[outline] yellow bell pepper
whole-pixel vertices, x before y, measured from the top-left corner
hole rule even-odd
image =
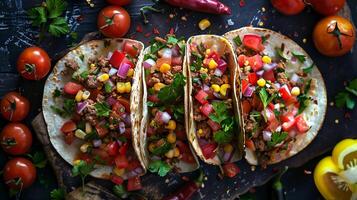
[[[338,143],[334,148],[331,156],[326,157],[319,162],[315,168],[314,173],[314,178],[315,184],[318,189],[323,197],[328,200],[332,200],[357,199],[357,139],[345,139]]]

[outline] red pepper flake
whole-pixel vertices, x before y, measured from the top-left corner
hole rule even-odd
[[[189,181],[190,180],[189,177],[185,176],[182,176],[181,179],[185,181]]]
[[[136,32],[142,33],[143,31],[143,29],[141,25],[137,25],[136,28]]]
[[[245,4],[245,0],[240,0],[239,5],[240,7],[244,7],[246,3]]]
[[[151,32],[149,32],[145,34],[145,35],[143,36],[147,38],[151,36]]]
[[[154,34],[159,35],[161,33],[159,31],[155,26],[152,31]]]
[[[176,34],[175,33],[174,27],[173,29],[172,26],[169,30],[169,34],[172,35]]]

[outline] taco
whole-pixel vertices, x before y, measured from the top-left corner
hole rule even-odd
[[[242,110],[242,116],[244,123],[246,154],[246,158],[249,163],[255,165],[259,164],[264,167],[269,164],[277,163],[296,154],[306,147],[316,136],[323,122],[326,110],[326,106],[327,102],[325,84],[321,74],[307,53],[298,45],[290,39],[274,31],[258,28],[247,27],[229,32],[224,35],[234,46],[237,55],[239,80],[237,79],[240,93],[239,100]]]
[[[192,36],[187,43],[186,57],[187,61],[186,69],[188,73],[187,109],[189,116],[189,127],[188,136],[193,147],[198,155],[207,163],[217,165],[236,161],[240,159],[243,151],[243,137],[241,128],[242,124],[238,117],[237,94],[235,81],[236,77],[236,65],[234,52],[230,42],[221,36],[209,35]]]
[[[145,166],[152,172],[158,172],[159,176],[164,176],[171,171],[175,171],[180,173],[193,171],[199,167],[197,159],[191,149],[187,136],[187,121],[184,102],[185,94],[186,73],[183,69],[184,61],[185,41],[182,39],[178,39],[171,35],[167,39],[157,38],[152,42],[150,47],[146,48],[144,52],[144,59],[142,68],[143,80],[143,118],[141,123],[140,140],[141,151],[143,155]]]
[[[138,141],[138,137],[140,113],[140,92],[141,74],[140,65],[142,58],[141,54],[144,47],[142,43],[134,40],[124,39],[105,39],[90,41],[79,46],[60,59],[55,66],[45,85],[43,99],[43,113],[47,125],[50,141],[59,154],[71,165],[80,160],[96,164],[95,170],[90,174],[94,177],[116,181],[135,178],[145,173],[145,169],[141,156]]]

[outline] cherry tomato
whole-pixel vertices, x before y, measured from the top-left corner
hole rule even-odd
[[[65,84],[64,88],[64,92],[67,94],[71,95],[75,95],[79,92],[78,91],[83,89],[84,87],[80,84],[73,82],[69,82]]]
[[[123,48],[123,51],[133,57],[136,57],[138,55],[139,51],[139,46],[135,43],[130,41],[126,41]]]
[[[109,3],[110,4],[119,6],[123,6],[127,5],[131,3],[131,0],[106,0],[108,4]]]
[[[302,0],[271,0],[272,5],[281,13],[287,15],[294,15],[299,13],[303,11],[305,7],[304,1]]]
[[[318,23],[315,27],[313,34],[313,38],[315,46],[320,53],[327,56],[333,56],[331,57],[339,56],[343,55],[347,53],[353,48],[355,41],[356,34],[353,26],[351,22],[343,17],[337,16],[331,16],[325,18],[318,22]]]
[[[110,6],[106,7],[100,11],[97,20],[97,26],[104,36],[109,37],[115,38],[122,37],[127,33],[130,27],[131,20],[129,15],[127,11],[123,8],[118,6]]]
[[[30,130],[24,124],[18,123],[10,123],[4,127],[0,135],[1,146],[6,153],[13,155],[19,155],[27,153],[30,148],[32,144],[32,135]]]
[[[232,163],[227,163],[223,165],[223,169],[224,173],[227,177],[232,178],[236,176],[240,171],[239,167],[236,164]]]
[[[26,49],[20,54],[20,55],[17,62],[17,69],[20,74],[26,79],[31,80],[39,80],[43,78],[49,73],[51,66],[51,62],[49,57],[47,53],[42,49],[38,47],[30,47]]]
[[[3,177],[4,181],[10,188],[15,189],[23,189],[28,187],[32,185],[34,182],[36,178],[36,169],[32,162],[27,159],[23,158],[14,158],[6,163],[3,172]]]
[[[1,101],[1,113],[4,118],[10,121],[15,122],[23,120],[28,114],[30,105],[29,101],[18,93],[16,92],[10,92],[5,95]]]
[[[313,9],[317,12],[323,15],[327,16],[331,15],[335,15],[344,5],[346,0],[307,0],[307,3],[312,5]]]

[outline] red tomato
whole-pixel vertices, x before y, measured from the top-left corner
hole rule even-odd
[[[194,163],[196,162],[194,157],[193,156],[188,144],[183,142],[184,141],[178,140],[176,143],[178,149],[179,149],[181,156],[181,160],[188,163]]]
[[[109,61],[109,62],[113,67],[118,68],[119,68],[120,65],[125,57],[125,53],[122,52],[118,50],[114,51]]]
[[[116,167],[120,169],[123,168],[127,168],[128,166],[128,161],[125,155],[117,155],[115,158],[115,163]]]
[[[208,117],[209,117],[209,116],[214,110],[213,111],[213,106],[211,104],[207,103],[205,104],[201,106],[200,105],[200,110],[202,113],[203,114]]]
[[[287,15],[294,15],[299,13],[303,11],[305,7],[304,0],[271,0],[272,5],[281,13]]]
[[[207,159],[213,158],[216,154],[215,149],[216,151],[217,145],[216,143],[208,143],[210,144],[206,144],[202,146],[201,147],[203,156]]]
[[[344,5],[346,1],[347,0],[307,0],[307,3],[311,4],[311,5],[315,11],[321,14],[326,16],[331,15],[335,15]]]
[[[257,82],[258,78],[256,74],[257,73],[252,72],[254,73],[249,73],[248,75],[248,79],[250,84],[255,85]]]
[[[201,104],[205,104],[208,103],[207,98],[208,98],[208,94],[203,90],[200,90],[195,96],[196,100],[200,102]]]
[[[104,36],[109,37],[115,38],[122,37],[127,33],[130,27],[131,20],[129,15],[127,11],[123,8],[118,6],[108,6],[103,9],[99,12],[97,20],[97,24],[98,28]]]
[[[252,34],[246,34],[245,36],[244,34],[243,40],[242,42],[244,46],[257,52],[260,52],[264,50],[265,49],[262,43],[262,37],[258,35]]]
[[[250,102],[247,100],[243,100],[242,105],[243,109],[243,113],[246,115],[248,115],[250,112],[252,108]]]
[[[77,128],[76,124],[71,120],[70,120],[66,122],[62,125],[61,130],[62,133],[68,133],[76,130]]]
[[[106,136],[109,132],[108,128],[104,127],[104,125],[100,125],[98,123],[95,127],[96,130],[99,136],[99,137],[103,138],[102,137]]]
[[[284,122],[282,125],[283,132],[284,131],[288,132],[294,127],[295,123],[295,120],[290,120],[292,121]]]
[[[137,169],[137,168],[141,168],[142,167],[139,161],[135,159],[136,160],[131,160],[128,165],[127,170],[131,171]]]
[[[107,151],[109,156],[115,156],[119,153],[118,149],[119,151],[119,145],[116,141],[112,141],[114,142],[109,142],[111,143],[107,144]]]
[[[247,56],[246,56],[242,54],[238,56],[238,63],[240,67],[244,67],[245,65],[244,64],[247,60]]]
[[[138,176],[128,179],[127,189],[128,191],[132,191],[141,190],[142,188],[141,181],[139,176]]]
[[[219,124],[215,122],[210,119],[207,121],[208,126],[209,125],[213,132],[215,132],[219,130],[220,128],[221,130],[221,128],[220,124]]]
[[[3,129],[0,135],[0,139],[1,145],[4,151],[9,154],[12,155],[19,155],[27,153],[31,147],[32,143],[32,135],[30,130],[24,124],[18,123],[8,123]]]
[[[297,116],[295,120],[296,122],[296,126],[298,130],[300,133],[304,133],[308,131],[310,128],[307,123],[300,114],[299,116]]]
[[[272,121],[276,120],[275,114],[274,113],[271,109],[267,108],[263,111],[265,116],[268,121],[268,122],[272,122]]]
[[[18,93],[16,92],[10,92],[5,95],[1,101],[1,108],[0,106],[2,116],[6,119],[10,121],[15,122],[23,120],[28,114],[30,105],[29,101]]]
[[[139,49],[140,47],[135,43],[130,41],[126,41],[123,48],[123,51],[133,57],[136,57],[138,54],[140,49]]]
[[[65,134],[65,140],[66,144],[71,145],[73,142],[75,138],[74,133],[75,132],[69,132]]]
[[[119,176],[113,175],[111,175],[111,180],[114,184],[119,185],[121,185],[124,181],[124,179]]]
[[[159,103],[160,101],[160,100],[157,95],[157,94],[153,95],[148,95],[147,99],[148,97],[148,101],[154,102],[155,103]]]
[[[261,70],[263,66],[262,58],[261,56],[257,54],[258,55],[253,56],[248,58],[249,63],[254,72]]]
[[[230,178],[232,178],[236,176],[240,171],[239,167],[234,163],[227,163],[223,165],[223,167],[224,175]]]
[[[64,92],[67,94],[71,95],[75,95],[79,92],[78,91],[83,89],[84,87],[80,84],[73,82],[68,82],[64,87]]]
[[[276,81],[274,73],[274,71],[272,70],[268,71],[265,71],[263,75],[263,78],[266,80],[270,80],[272,83]]]
[[[244,94],[247,89],[249,86],[249,82],[247,80],[243,79],[241,85],[242,83],[242,93]]]
[[[280,116],[280,120],[283,122],[288,122],[294,120],[295,116],[294,113],[290,112],[286,112],[288,113],[284,113],[284,114]]]
[[[127,150],[129,146],[129,145],[130,144],[127,143],[123,144],[123,145],[119,147],[119,154],[122,155],[126,155]]]
[[[45,77],[49,72],[51,68],[51,62],[49,57],[47,53],[42,49],[34,46],[35,47],[30,47],[25,49],[20,55],[17,62],[17,69],[21,76],[29,80],[39,80]]]
[[[291,95],[290,90],[289,90],[287,85],[283,85],[279,90],[279,92],[281,96],[284,101],[288,101],[291,97]]]
[[[122,114],[126,113],[126,108],[118,101],[113,105],[112,110],[118,114],[119,115],[124,115]]]
[[[106,0],[107,2],[108,3],[114,5],[120,6],[124,6],[130,4],[132,0]]]
[[[271,131],[271,132],[275,132],[278,127],[280,126],[280,122],[275,118],[273,118],[275,119],[270,121],[268,127],[267,125],[267,129]]]
[[[33,184],[36,179],[36,169],[32,162],[27,159],[23,158],[13,158],[5,164],[5,166],[3,170],[3,177],[4,181],[10,188],[15,189],[23,189],[27,188]]]
[[[129,100],[126,99],[122,97],[120,97],[117,99],[119,103],[123,105],[125,107],[125,111],[129,113],[130,113],[130,104]]]
[[[250,139],[246,139],[245,142],[245,146],[249,149],[253,151],[255,151],[256,150],[253,140]]]

